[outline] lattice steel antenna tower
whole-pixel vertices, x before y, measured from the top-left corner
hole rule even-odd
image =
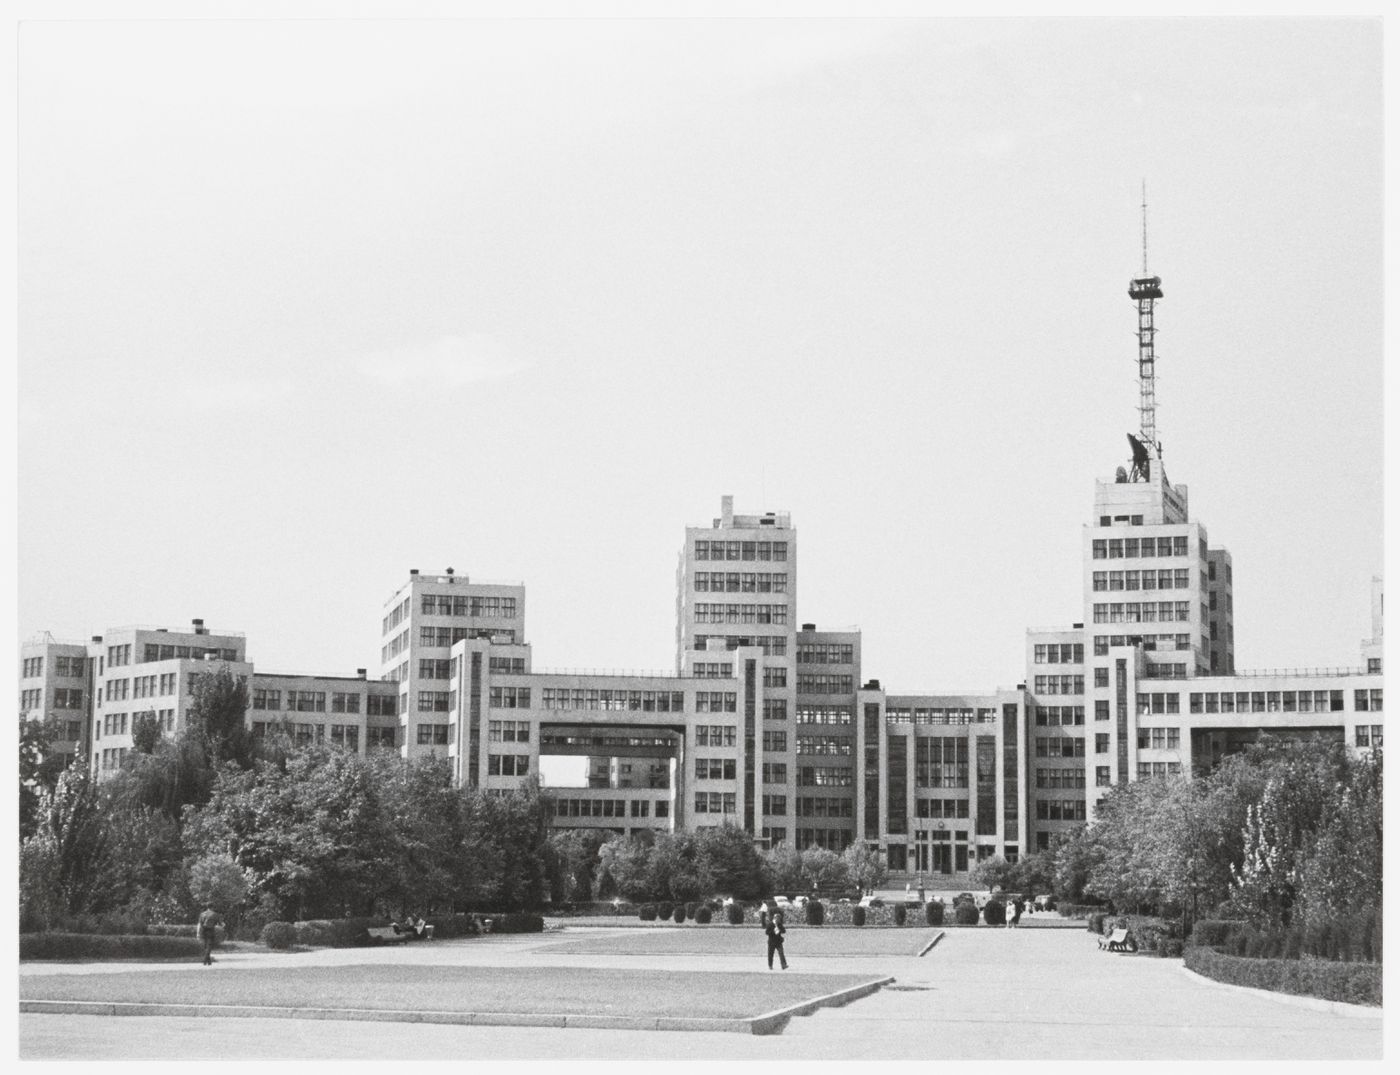
[[[1145,179],[1142,188],[1143,266],[1142,276],[1131,281],[1128,295],[1138,303],[1138,332],[1139,400],[1140,423],[1139,440],[1143,449],[1154,458],[1160,459],[1161,447],[1157,437],[1155,410],[1154,304],[1163,294],[1159,277],[1148,276],[1147,257],[1147,212]],[[1147,480],[1146,468],[1135,452],[1132,480]]]

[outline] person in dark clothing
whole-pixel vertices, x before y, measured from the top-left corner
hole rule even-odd
[[[1011,921],[1012,927],[1018,927],[1021,917],[1026,905],[1023,896],[1017,895],[1014,900],[1013,905],[1013,915]]]
[[[783,945],[783,939],[785,929],[782,911],[776,911],[770,916],[764,916],[764,926],[767,939],[767,959],[769,970],[773,968],[773,959],[775,951],[779,957],[782,969],[787,970],[788,966]]]
[[[216,927],[223,925],[223,920],[219,914],[211,908],[207,907],[199,916],[197,924],[197,936],[202,943],[203,955],[203,965],[213,964],[212,949],[216,939]]]

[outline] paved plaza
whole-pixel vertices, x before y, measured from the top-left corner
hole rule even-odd
[[[985,1059],[1380,1060],[1383,1024],[1378,1012],[1217,985],[1183,971],[1180,960],[1103,953],[1084,929],[949,929],[926,957],[915,954],[938,930],[795,930],[787,938],[792,974],[893,976],[892,985],[848,1005],[793,1019],[781,1035],[765,1037],[703,1032],[566,1029],[264,1019],[20,1014],[20,1056],[24,1059],[356,1058],[369,1059],[657,1059]],[[257,950],[231,951],[208,974],[233,974],[240,968],[357,967],[390,963],[410,966],[612,968],[659,975],[672,971],[767,973],[761,931],[706,928],[649,931],[576,928],[540,935],[491,937],[390,948],[274,953]],[[133,964],[33,964],[21,965],[20,975],[98,975],[137,969]],[[185,964],[149,964],[138,969],[188,970]],[[736,944],[736,934],[751,936],[752,945]],[[868,952],[851,941],[870,937]]]

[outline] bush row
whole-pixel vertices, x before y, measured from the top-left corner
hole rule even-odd
[[[21,934],[20,939],[20,960],[111,960],[134,959],[150,960],[199,958],[203,946],[193,937],[137,935],[88,934],[48,932]]]
[[[1276,959],[1233,956],[1205,946],[1193,945],[1185,950],[1185,965],[1190,969],[1214,980],[1232,984],[1330,1000],[1375,1006],[1382,1005],[1382,968],[1381,964],[1345,963],[1314,959]]]
[[[1192,933],[1192,946],[1216,948],[1229,955],[1250,958],[1296,960],[1307,957],[1328,961],[1382,963],[1382,917],[1379,907],[1358,913],[1338,915],[1320,922],[1296,923],[1286,929],[1264,930],[1243,921],[1210,919],[1198,921]]]

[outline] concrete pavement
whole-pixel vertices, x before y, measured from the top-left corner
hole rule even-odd
[[[667,1059],[1180,1059],[1378,1060],[1382,1053],[1382,1019],[1368,1011],[1317,1010],[1289,997],[1214,985],[1182,972],[1180,960],[1100,952],[1088,931],[954,929],[926,956],[844,956],[825,959],[802,954],[799,934],[789,934],[795,973],[838,972],[896,976],[895,984],[848,1006],[794,1019],[780,1037],[765,1038],[709,1033],[303,1022],[24,1014],[18,1018],[22,1059],[332,1058]],[[757,955],[568,955],[550,951],[556,942],[585,932],[575,929],[561,934],[501,937],[374,950],[331,950],[286,954],[255,951],[229,954],[209,973],[244,966],[353,965],[376,962],[632,967],[640,973],[684,970],[752,970]],[[20,974],[102,973],[133,969],[130,964],[25,965]]]

